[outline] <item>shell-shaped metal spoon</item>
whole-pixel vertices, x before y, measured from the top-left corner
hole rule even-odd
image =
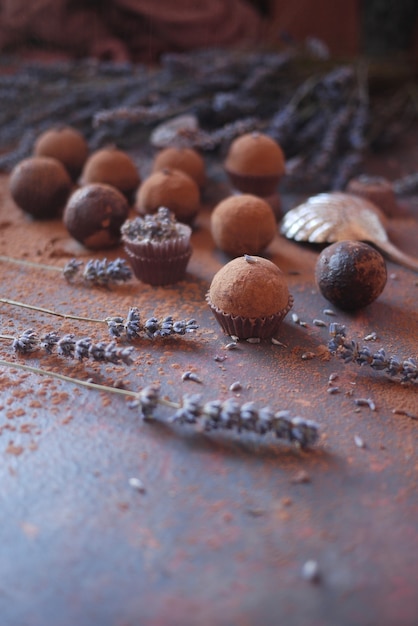
[[[418,272],[418,259],[404,253],[390,242],[385,227],[386,220],[384,214],[371,202],[361,197],[342,192],[330,192],[319,194],[311,197],[305,202],[290,210],[284,216],[281,226],[281,233],[288,238],[297,241],[306,241],[312,243],[332,243],[345,240],[355,240],[369,242],[381,251],[388,259],[408,268]]]

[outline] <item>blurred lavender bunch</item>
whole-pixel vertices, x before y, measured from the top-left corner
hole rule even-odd
[[[126,319],[118,316],[114,317],[110,317],[106,319],[111,337],[116,338],[121,338],[124,334],[129,341],[139,337],[141,333],[145,333],[149,338],[163,337],[164,338],[173,335],[184,335],[194,331],[199,327],[194,319],[174,321],[173,316],[167,316],[160,319],[152,317],[142,322],[140,317],[140,313],[138,307],[131,307],[129,311]]]
[[[275,412],[268,407],[257,409],[255,402],[247,402],[241,405],[234,399],[230,398],[224,401],[215,400],[204,403],[200,394],[183,395],[181,405],[172,416],[169,421],[175,423],[193,425],[200,423],[205,431],[220,429],[234,430],[239,433],[248,432],[264,435],[270,432],[280,439],[299,444],[300,448],[306,448],[315,444],[319,437],[319,427],[317,423],[311,420],[306,420],[301,417],[291,417],[289,411],[279,411]],[[141,390],[136,399],[130,403],[131,408],[140,407],[145,419],[153,418],[155,409],[160,401],[160,392],[159,387],[152,385]]]
[[[373,353],[368,346],[360,346],[358,342],[346,338],[346,330],[345,326],[337,323],[331,323],[329,327],[329,332],[331,336],[328,345],[329,351],[343,359],[345,363],[354,362],[361,366],[366,365],[370,366],[376,371],[383,371],[392,377],[399,377],[402,382],[416,382],[418,379],[418,362],[412,357],[402,360],[395,356],[387,356],[386,351],[382,348]]]
[[[124,259],[118,258],[112,261],[107,261],[107,259],[89,259],[85,265],[82,261],[73,258],[63,267],[63,274],[66,280],[70,283],[76,277],[81,275],[83,282],[90,286],[108,286],[114,283],[126,282],[132,278],[132,272],[130,267]]]

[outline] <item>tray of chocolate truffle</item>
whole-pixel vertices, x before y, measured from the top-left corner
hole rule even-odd
[[[202,309],[206,307],[203,324],[217,323],[220,334],[212,342],[229,351],[240,343],[287,346],[283,338],[283,322],[298,305],[298,296],[289,285],[299,291],[301,286],[312,294],[312,288],[343,315],[350,315],[369,307],[384,291],[388,277],[386,260],[417,273],[418,260],[390,241],[386,227],[397,203],[391,186],[385,178],[362,176],[352,180],[347,191],[325,192],[284,207],[279,185],[286,168],[285,156],[278,142],[260,131],[245,133],[232,140],[222,161],[209,165],[218,172],[216,181],[211,179],[204,158],[196,149],[172,144],[153,152],[147,163],[148,176],[141,175],[134,156],[112,145],[90,152],[84,136],[71,126],[53,127],[37,137],[32,155],[18,163],[11,173],[7,189],[16,207],[29,217],[24,224],[28,237],[35,222],[55,228],[58,222],[78,245],[75,256],[60,269],[71,284],[86,254],[94,255],[84,268],[84,282],[105,287],[133,281],[147,286],[148,300],[158,307],[165,301],[168,287],[181,303],[184,293],[183,284],[193,285],[194,274],[189,272],[191,259],[199,264],[196,280],[202,300],[190,320],[173,321],[172,315],[140,322],[136,306],[131,307],[127,318],[103,316],[102,321],[108,323],[112,341],[100,351],[95,344],[60,343],[60,338],[39,338],[27,331],[12,341],[17,358],[32,356],[42,345],[50,353],[55,349],[81,361],[92,354],[95,361],[131,362],[131,349],[124,353],[118,345],[122,336],[135,340],[143,330],[149,338],[201,332]],[[193,423],[203,416],[206,430],[222,427],[264,434],[269,431],[304,448],[319,442],[319,426],[311,417],[288,417],[288,411],[244,410],[226,400],[204,403],[187,393],[176,407],[177,422]],[[402,359],[363,348],[348,340],[344,323],[315,323],[329,328],[328,352],[384,372],[388,376],[413,385],[418,377],[416,355]],[[313,276],[298,285],[298,272],[281,252],[283,268],[276,261],[271,246],[297,254],[310,246]],[[150,379],[141,392],[124,390],[141,408],[144,417],[150,418],[158,403],[164,404],[157,386]],[[2,298],[2,303],[45,312],[45,307],[36,307],[34,303]],[[37,265],[35,261],[3,254],[2,263]],[[31,367],[29,362],[3,359],[3,366]],[[219,182],[221,172],[221,194],[206,193]],[[203,383],[197,374],[190,374],[183,379]],[[212,199],[202,208],[204,194]],[[210,381],[212,387],[220,384],[214,376]],[[300,321],[297,313],[292,312],[292,321]],[[114,257],[109,264],[103,254]],[[37,368],[38,373],[48,374],[47,370]]]

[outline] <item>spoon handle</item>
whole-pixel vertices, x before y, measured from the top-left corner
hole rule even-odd
[[[400,249],[395,246],[389,241],[373,241],[372,243],[390,260],[400,265],[410,269],[418,273],[418,259],[402,252]]]

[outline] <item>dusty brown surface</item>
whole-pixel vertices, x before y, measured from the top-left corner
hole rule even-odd
[[[210,206],[226,191],[220,175],[216,184],[211,179],[205,196],[212,199],[200,213],[192,236],[193,252],[186,279],[176,286],[155,288],[134,281],[107,291],[68,284],[57,273],[0,263],[2,296],[67,313],[103,318],[109,315],[126,315],[130,306],[138,306],[144,316],[196,317],[200,327],[194,335],[164,340],[139,339],[135,344],[135,364],[130,367],[75,362],[58,356],[15,356],[10,341],[1,340],[1,358],[34,365],[72,376],[135,389],[159,380],[164,395],[178,401],[183,393],[202,393],[205,399],[236,397],[317,420],[321,428],[321,442],[312,450],[302,451],[283,442],[232,433],[206,434],[164,423],[170,412],[162,407],[157,424],[144,423],[122,398],[10,368],[0,368],[0,492],[1,508],[0,611],[4,625],[19,625],[214,625],[286,624],[290,625],[417,624],[418,555],[417,421],[391,412],[399,408],[418,416],[417,387],[391,381],[383,373],[345,363],[327,353],[328,329],[313,325],[314,318],[346,324],[349,336],[360,341],[374,330],[378,339],[370,346],[403,357],[418,355],[418,275],[388,262],[389,281],[379,299],[360,313],[326,316],[324,309],[331,308],[314,286],[314,265],[319,251],[276,237],[266,253],[286,274],[295,302],[293,310],[307,326],[296,325],[288,315],[278,338],[284,345],[240,343],[235,351],[224,350],[229,338],[223,336],[204,300],[212,276],[229,258],[215,249],[209,231]],[[73,256],[86,260],[93,255],[71,239],[60,221],[35,222],[24,216],[8,196],[7,176],[0,177],[0,254],[60,266]],[[1,333],[11,335],[30,328],[87,335],[97,340],[107,338],[106,325],[76,322],[1,304]],[[418,227],[417,206],[412,199],[391,223],[390,238],[406,252],[417,255]],[[393,175],[416,155],[416,144],[410,143],[406,157],[370,164],[371,172],[389,168]],[[309,559],[317,560],[322,578],[317,585],[301,579],[301,567]],[[146,488],[144,494],[129,486],[130,477],[140,478]],[[197,374],[203,383],[181,380],[187,369]],[[362,397],[374,400],[377,410],[354,403]],[[340,393],[327,393],[331,373]],[[104,253],[111,259],[124,253],[121,248]],[[233,394],[228,387],[239,380],[242,389]],[[286,208],[294,199],[284,198]]]

